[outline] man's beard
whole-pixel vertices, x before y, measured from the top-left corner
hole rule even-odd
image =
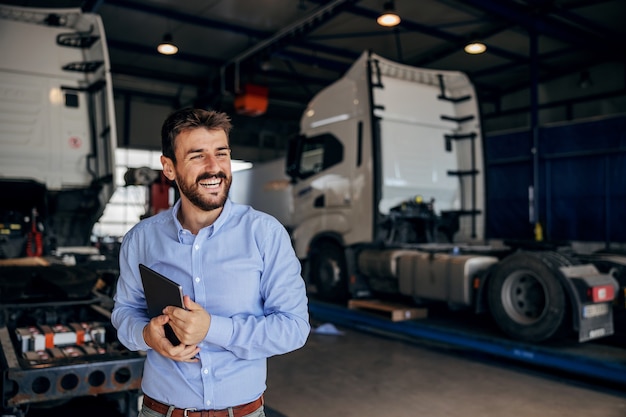
[[[216,174],[211,174],[205,173],[197,177],[195,183],[189,184],[182,182],[177,182],[180,193],[184,195],[192,204],[205,211],[210,211],[221,208],[224,206],[227,199],[232,181],[232,177],[228,177],[224,172],[221,171]],[[218,201],[207,201],[200,191],[200,187],[199,182],[211,178],[221,178],[224,184],[224,195],[217,195]]]

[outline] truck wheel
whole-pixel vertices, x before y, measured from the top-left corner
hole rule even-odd
[[[538,342],[561,337],[568,331],[568,307],[566,295],[557,275],[559,266],[564,266],[568,264],[566,259],[553,252],[539,253],[521,252],[507,257],[498,264],[490,279],[488,287],[488,298],[491,314],[498,326],[511,337],[528,342]]]
[[[316,284],[318,296],[325,301],[336,302],[345,302],[348,297],[348,289],[346,263],[344,252],[340,246],[332,242],[320,242],[317,246],[313,256],[310,273],[312,278],[312,282]]]

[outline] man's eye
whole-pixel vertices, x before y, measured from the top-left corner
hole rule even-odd
[[[202,155],[194,155],[193,157],[192,155],[190,159],[198,159],[202,157]]]

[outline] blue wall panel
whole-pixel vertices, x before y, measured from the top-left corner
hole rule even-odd
[[[626,131],[626,117],[617,117],[597,121],[539,128],[539,219],[544,229],[544,238],[551,240],[567,240],[613,242],[626,242]],[[487,215],[486,234],[488,238],[511,239],[533,239],[533,226],[529,221],[529,188],[533,183],[532,135],[529,131],[488,136],[485,140],[486,180],[487,196]]]

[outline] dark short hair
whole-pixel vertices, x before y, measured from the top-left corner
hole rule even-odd
[[[231,119],[226,113],[209,110],[189,108],[186,108],[176,111],[169,115],[162,125],[161,131],[162,153],[165,157],[169,158],[176,163],[175,154],[175,138],[182,132],[189,129],[204,128],[210,130],[223,130],[228,138],[232,128]]]

